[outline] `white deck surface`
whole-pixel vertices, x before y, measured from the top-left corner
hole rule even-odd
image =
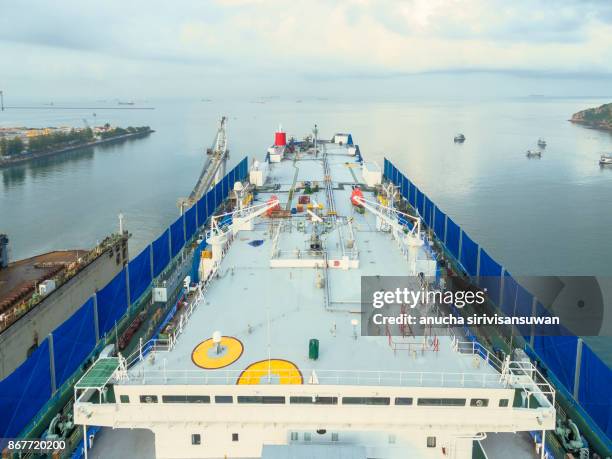
[[[359,269],[329,269],[328,281],[330,296],[326,307],[324,288],[317,288],[315,279],[323,271],[310,268],[270,268],[272,237],[268,218],[259,218],[255,230],[240,232],[221,263],[218,278],[214,279],[185,327],[172,351],[158,353],[154,363],[146,360],[130,369],[131,376],[147,374],[146,383],[160,383],[160,379],[150,376],[164,372],[167,383],[204,383],[204,378],[215,374],[228,375],[228,382],[235,382],[237,375],[251,364],[268,358],[288,360],[296,364],[306,380],[312,369],[316,369],[321,383],[360,384],[384,383],[395,385],[397,374],[386,379],[384,372],[428,372],[424,377],[403,377],[402,385],[458,386],[459,377],[441,378],[439,373],[470,373],[460,381],[467,387],[482,387],[483,375],[489,375],[489,382],[494,380],[495,370],[485,363],[475,369],[473,356],[459,354],[452,350],[450,337],[440,337],[439,352],[414,353],[391,349],[383,328],[380,336],[370,337],[355,336],[352,320],[359,319],[361,275],[409,275],[408,264],[390,234],[376,231],[375,217],[367,211],[363,215],[355,212],[350,202],[351,187],[347,183],[354,183],[353,174],[360,175],[359,167],[354,158],[345,154],[346,148],[327,144],[329,165],[334,186],[341,187],[333,191],[338,216],[354,218],[355,245],[359,254]],[[218,330],[224,335],[237,338],[244,344],[244,352],[237,361],[220,370],[204,370],[195,365],[191,356],[194,348]],[[270,171],[266,185],[279,184],[288,189],[292,186],[297,169],[298,181],[318,182],[321,190],[310,197],[328,208],[325,195],[322,154],[318,159],[288,160],[270,165]],[[279,248],[290,256],[297,250],[306,253],[311,224],[307,223],[305,232],[297,230],[297,220],[305,221],[303,213],[285,221],[292,230],[280,233]],[[259,192],[256,203],[266,202],[272,194],[278,195],[282,208],[296,206],[301,192],[294,193],[291,204],[286,206],[289,192]],[[337,229],[321,237],[331,258],[342,251]],[[308,344],[311,337],[320,340],[320,358],[315,361],[308,359]],[[263,244],[256,248],[247,243],[253,240],[264,240]],[[416,343],[424,341],[421,336],[404,340]],[[365,199],[374,201],[374,195],[364,190]],[[186,372],[201,381],[184,380]],[[343,371],[336,381],[329,372]],[[132,383],[143,383],[141,378],[133,378]],[[360,372],[359,380],[350,372]]]

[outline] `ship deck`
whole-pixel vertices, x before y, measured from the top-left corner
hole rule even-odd
[[[323,143],[326,150],[334,204],[338,218],[352,217],[356,252],[349,254],[359,259],[359,268],[327,269],[270,266],[275,233],[268,218],[260,218],[252,231],[241,231],[230,246],[221,263],[216,277],[211,281],[171,351],[155,353],[155,358],[146,358],[129,369],[129,379],[120,384],[235,384],[246,369],[271,370],[270,365],[258,363],[269,359],[284,368],[297,368],[304,383],[315,374],[320,384],[394,385],[445,387],[501,387],[497,371],[474,355],[460,354],[452,348],[450,336],[439,336],[439,350],[421,349],[428,338],[420,336],[388,337],[384,328],[379,329],[380,336],[361,336],[361,329],[353,320],[360,321],[361,276],[410,276],[406,259],[389,233],[377,231],[375,216],[368,212],[360,215],[350,203],[351,185],[363,184],[361,169],[353,156],[348,156],[346,147]],[[321,153],[316,159],[311,156],[271,164],[266,184],[258,190],[255,203],[264,203],[275,194],[285,210],[296,206],[300,192],[290,193],[291,189],[301,182],[319,183],[319,190],[310,195],[311,202],[324,205],[324,213],[330,206],[324,184],[324,162]],[[310,224],[302,213],[283,220],[277,244],[277,258],[292,257],[299,251],[302,258],[311,256],[305,248],[310,234]],[[242,347],[237,358],[228,357],[221,368],[201,368],[214,359],[210,350],[196,351],[201,343],[211,339],[215,330],[232,340],[227,347]],[[328,259],[347,255],[342,246],[347,231],[333,228],[323,238]],[[319,339],[320,351],[318,360],[309,359],[309,340]],[[365,199],[375,201],[374,193],[363,186]],[[267,371],[272,383],[278,382],[279,372]],[[323,278],[325,287],[317,287],[317,278]],[[416,277],[408,280],[418,290]],[[420,258],[431,257],[423,248]],[[250,245],[252,241],[264,241],[260,246]],[[400,343],[394,350],[389,340]]]

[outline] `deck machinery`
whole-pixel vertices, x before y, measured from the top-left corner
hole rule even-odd
[[[502,444],[487,445],[488,432],[544,431],[555,427],[555,391],[530,362],[500,360],[476,342],[466,341],[452,330],[431,330],[427,337],[383,328],[367,337],[359,332],[362,320],[360,289],[361,276],[405,276],[412,289],[419,289],[422,278],[435,278],[437,262],[425,243],[419,218],[394,209],[392,189],[379,181],[363,178],[365,168],[351,141],[317,141],[317,152],[311,147],[283,149],[277,162],[268,163],[265,181],[254,188],[254,201],[223,216],[214,217],[207,239],[213,250],[206,271],[178,329],[166,340],[153,341],[142,348],[148,351],[98,361],[75,387],[74,419],[76,424],[104,426],[106,440],[94,445],[93,455],[112,458],[121,451],[131,451],[135,457],[194,458],[243,457],[472,458],[474,446],[482,444],[489,457],[496,457],[503,448],[507,457],[525,457],[523,435],[508,435]],[[149,453],[140,448],[145,431],[155,434]],[[232,186],[238,191],[254,186],[238,182]]]

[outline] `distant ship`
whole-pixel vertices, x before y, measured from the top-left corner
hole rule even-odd
[[[600,165],[612,165],[612,154],[605,154],[601,155],[599,162]]]
[[[463,143],[466,139],[464,135],[465,134],[460,133],[454,136],[454,142],[459,143]]]
[[[132,101],[120,101],[119,100],[118,105],[124,105],[131,106],[136,104]]]
[[[547,146],[547,142],[544,139],[540,138],[539,140],[538,138],[537,145],[541,148],[545,148]]]
[[[526,155],[528,157],[535,157],[539,158],[542,156],[542,152],[539,150],[533,150],[529,149],[531,150],[527,150]]]

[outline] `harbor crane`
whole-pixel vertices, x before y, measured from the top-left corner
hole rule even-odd
[[[212,146],[206,150],[206,160],[199,177],[189,197],[185,198],[180,198],[177,203],[181,213],[196,202],[209,190],[222,179],[226,171],[226,165],[229,154],[227,139],[227,117],[223,116],[220,121],[220,124]]]

